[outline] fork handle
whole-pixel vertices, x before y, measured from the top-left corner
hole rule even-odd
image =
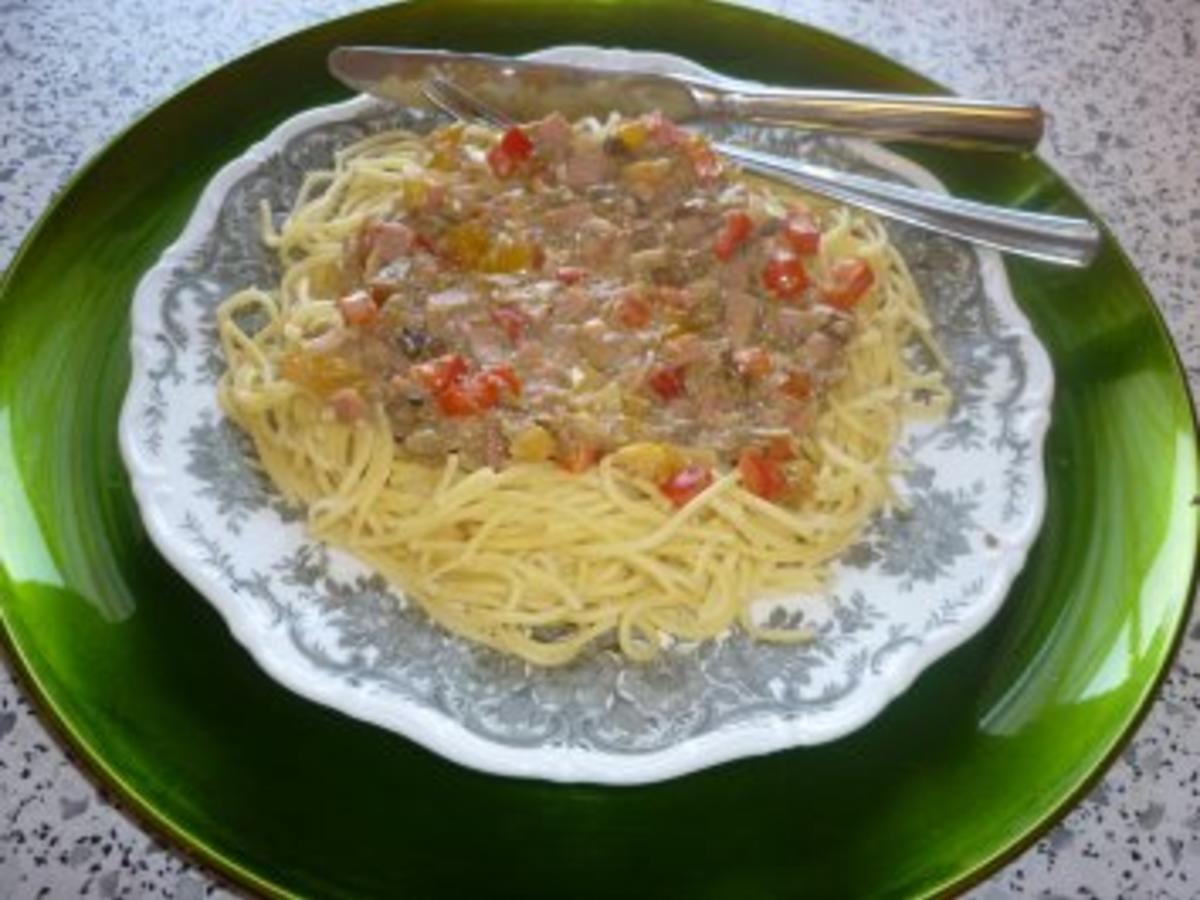
[[[721,144],[717,149],[746,168],[790,183],[836,200],[933,231],[1016,254],[1075,267],[1088,266],[1099,248],[1101,235],[1097,227],[1087,220],[1014,210],[825,168],[737,146]]]
[[[708,116],[720,119],[762,123],[855,134],[884,141],[895,140],[924,142],[961,147],[1013,151],[1034,150],[1044,133],[1044,112],[1035,105],[1015,105],[945,97],[802,90],[725,91],[693,85]]]

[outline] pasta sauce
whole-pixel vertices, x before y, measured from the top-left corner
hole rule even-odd
[[[714,466],[742,466],[753,489],[767,499],[783,501],[803,491],[808,475],[794,443],[809,430],[825,393],[844,371],[844,348],[855,327],[852,309],[873,288],[874,272],[864,259],[850,257],[828,267],[821,262],[822,213],[797,200],[787,202],[727,170],[705,141],[656,114],[593,128],[574,128],[557,114],[480,144],[463,126],[446,127],[427,138],[428,176],[405,190],[390,213],[368,217],[345,243],[338,288],[342,321],[289,359],[284,376],[322,392],[339,418],[351,422],[378,401],[385,404],[398,446],[411,457],[437,463],[454,453],[467,468],[549,460],[578,472],[611,453],[660,483],[667,498],[685,502]]]
[[[761,597],[820,588],[833,561],[890,498],[893,448],[907,419],[945,409],[950,400],[920,293],[883,227],[870,215],[752,181],[723,162],[704,139],[654,115],[572,124],[555,115],[502,132],[457,124],[422,135],[399,130],[370,136],[336,153],[331,168],[309,173],[278,232],[266,215],[264,235],[283,263],[279,284],[238,290],[218,307],[216,322],[228,368],[217,387],[222,410],[251,437],[262,469],[286,497],[305,506],[308,532],[368,562],[450,631],[538,665],[559,665],[600,647],[645,661],[673,642],[713,639],[735,625],[762,640],[803,641],[809,633],[756,620],[753,604]]]

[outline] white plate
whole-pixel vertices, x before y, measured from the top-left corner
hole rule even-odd
[[[208,185],[183,234],[141,281],[133,301],[133,373],[120,424],[121,446],[146,527],[161,552],[223,614],[233,633],[272,677],[305,697],[398,732],[459,763],[499,774],[567,781],[629,784],[665,779],[728,760],[834,739],[868,722],[930,665],[981,629],[998,609],[1038,530],[1045,500],[1042,451],[1053,386],[1050,361],[1014,302],[998,255],[900,227],[890,229],[927,297],[940,341],[951,359],[956,408],[945,422],[906,430],[900,452],[910,466],[896,484],[909,510],[880,518],[838,566],[828,594],[780,603],[774,615],[815,627],[818,640],[802,647],[755,644],[739,634],[637,666],[604,652],[562,669],[540,671],[447,634],[355,560],[308,539],[297,510],[288,508],[252,464],[248,441],[219,412],[214,387],[222,368],[212,310],[231,291],[251,285],[269,287],[278,278],[275,263],[258,239],[258,204],[266,197],[278,211],[289,206],[304,170],[326,166],[334,149],[385,125],[428,126],[430,117],[360,98],[296,115],[226,167]],[[741,127],[735,135],[756,145],[943,191],[929,172],[864,141],[813,140],[782,130]],[[679,57],[573,46],[544,52],[555,59],[717,76]]]

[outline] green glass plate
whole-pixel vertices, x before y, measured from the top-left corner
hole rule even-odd
[[[451,895],[765,897],[915,896],[951,890],[979,877],[1033,840],[1099,775],[1148,706],[1186,620],[1198,545],[1196,430],[1184,377],[1154,304],[1112,238],[1085,273],[1010,260],[1014,291],[1052,357],[1059,382],[1047,452],[1049,502],[1042,535],[1000,615],[983,633],[936,665],[871,725],[836,743],[740,762],[650,787],[602,788],[507,780],[456,767],[398,737],[299,699],[264,676],[228,633],[216,612],[156,555],[142,529],[117,452],[116,419],[129,374],[127,307],[136,282],[181,228],[205,183],[223,163],[301,109],[347,96],[324,72],[324,53],[340,44],[391,43],[518,53],[553,44],[585,43],[669,50],[738,76],[769,82],[924,92],[936,87],[884,58],[814,30],[754,12],[682,0],[554,2],[550,0],[427,0],[341,19],[270,45],[208,76],[167,102],[104,150],[50,209],[9,271],[0,302],[0,610],[11,655],[45,710],[90,766],[151,821],[233,878],[269,893],[330,897]],[[907,152],[963,195],[1052,213],[1089,214],[1069,188],[1038,160],[924,149]]]

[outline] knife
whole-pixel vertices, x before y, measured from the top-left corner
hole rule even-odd
[[[997,150],[1030,151],[1036,146],[1043,132],[1043,115],[1040,107],[932,96],[898,95],[778,88],[732,88],[701,78],[544,63],[494,55],[373,47],[345,47],[334,50],[327,59],[330,71],[345,84],[357,90],[417,108],[432,108],[422,89],[432,75],[444,76],[521,121],[536,120],[556,110],[571,119],[615,113],[632,116],[656,109],[675,121],[740,121],[855,134],[885,141],[912,141]]]

